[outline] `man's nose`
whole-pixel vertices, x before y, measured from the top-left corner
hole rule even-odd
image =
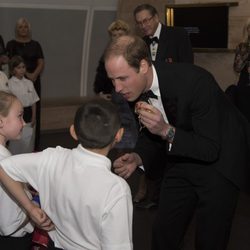
[[[122,88],[122,85],[118,82],[120,81],[115,80],[114,83],[115,90],[117,93],[121,92]]]

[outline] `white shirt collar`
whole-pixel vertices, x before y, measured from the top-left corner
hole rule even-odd
[[[153,75],[153,79],[152,84],[150,88],[155,95],[157,95],[157,97],[160,97],[159,83],[158,78],[154,65],[152,65]]]
[[[100,168],[106,167],[109,171],[111,168],[111,163],[110,159],[103,155],[99,154],[96,153],[85,148],[80,144],[78,144],[77,148],[74,149],[75,152],[77,152],[77,157],[83,161],[84,162],[86,155],[90,160],[92,157],[92,161],[96,163],[94,163],[96,167],[102,167]]]
[[[163,25],[159,22],[158,26],[153,36],[150,36],[150,38],[157,37],[159,39],[162,26]]]

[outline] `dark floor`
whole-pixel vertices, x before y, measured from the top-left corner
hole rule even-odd
[[[250,250],[250,197],[244,194],[241,194],[233,223],[230,241],[229,243],[228,250]],[[157,210],[155,209],[148,210],[135,208],[133,217],[134,221],[133,235],[134,245],[134,250],[150,250],[151,234],[151,229],[153,220]],[[65,147],[72,148],[78,144],[68,135],[70,134],[66,131],[58,131],[54,133],[42,133],[41,138],[41,149],[51,146],[52,147],[59,145]],[[190,226],[185,237],[184,245],[183,250],[194,250],[193,244],[194,240],[194,222],[193,220]],[[128,181],[133,195],[136,191],[139,176],[136,172]]]

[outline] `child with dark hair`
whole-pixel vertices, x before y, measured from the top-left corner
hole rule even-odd
[[[70,128],[70,133],[74,139],[79,141],[78,147],[71,150],[62,147],[50,148],[38,153],[17,155],[1,162],[0,175],[0,180],[34,220],[39,224],[39,217],[36,212],[38,208],[33,205],[19,186],[17,182],[27,182],[40,193],[41,207],[53,222],[55,226],[55,230],[48,232],[56,248],[63,249],[73,249],[132,250],[132,208],[131,193],[128,184],[121,178],[111,172],[111,161],[107,158],[107,154],[114,145],[122,139],[123,130],[117,109],[111,102],[98,97],[86,99],[76,113],[74,123]]]

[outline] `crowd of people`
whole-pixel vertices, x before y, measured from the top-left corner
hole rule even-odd
[[[0,40],[0,69],[1,73],[0,90],[8,91],[18,96],[25,108],[24,119],[27,124],[24,128],[24,132],[22,138],[19,142],[14,141],[9,143],[10,149],[13,154],[30,152],[39,150],[40,130],[40,109],[41,83],[40,76],[44,67],[44,57],[42,48],[39,42],[32,39],[31,32],[31,25],[26,18],[19,18],[16,23],[15,32],[15,38],[9,41],[5,45],[2,36]],[[2,64],[8,65],[7,72],[2,71]]]
[[[34,153],[39,150],[39,127],[41,87],[40,76],[44,66],[44,55],[40,44],[31,38],[31,26],[27,19],[21,17],[16,23],[16,37],[5,45],[0,36],[0,65],[9,63],[9,76],[0,70],[0,245],[2,250],[31,250],[34,227],[48,232],[47,250],[71,250],[81,249],[126,250],[133,250],[132,228],[133,222],[133,204],[142,208],[157,206],[157,212],[152,231],[152,250],[172,250],[181,249],[185,232],[195,212],[196,215],[196,233],[195,248],[202,250],[226,250],[240,190],[250,192],[249,177],[250,128],[247,114],[243,112],[228,93],[224,94],[212,75],[204,69],[193,64],[193,54],[190,39],[184,28],[176,27],[168,27],[161,23],[156,9],[151,4],[141,4],[134,9],[134,20],[143,37],[132,34],[127,23],[121,20],[114,21],[108,28],[110,40],[99,62],[93,87],[96,96],[85,98],[76,112],[73,124],[70,127],[70,135],[80,144],[75,148],[69,149],[58,146]],[[244,86],[244,94],[250,87],[250,19],[244,28],[244,39],[237,47],[233,69],[240,75],[238,86]],[[141,173],[138,191],[133,199],[127,180],[137,169]],[[108,155],[113,148],[118,149],[117,158],[112,162]],[[147,203],[143,203],[149,188],[153,189]],[[34,198],[34,191],[39,194],[39,203]]]

